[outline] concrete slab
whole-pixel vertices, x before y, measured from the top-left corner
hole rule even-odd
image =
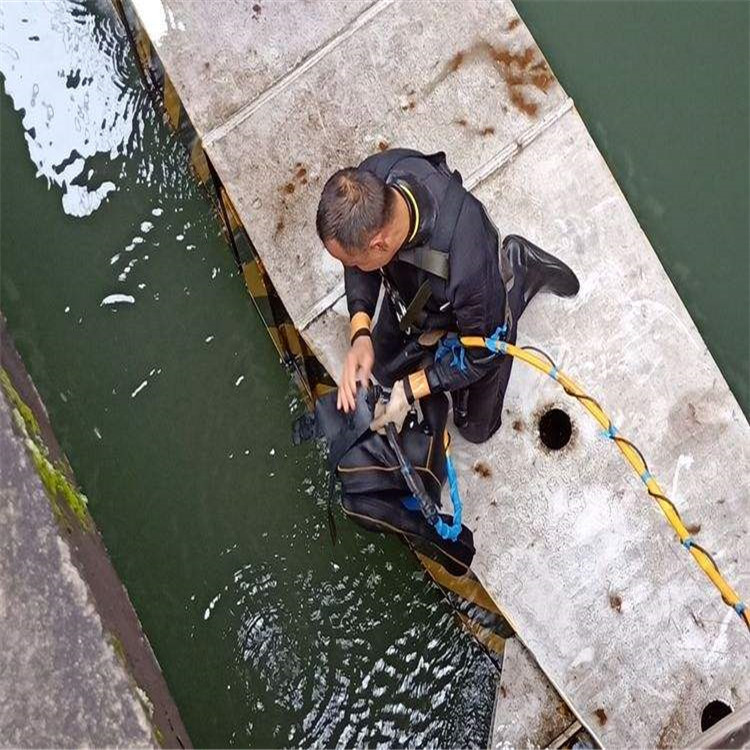
[[[477,0],[471,3],[393,2],[289,85],[281,85],[220,139],[204,144],[250,234],[288,311],[301,326],[311,319],[318,303],[335,290],[334,298],[342,293],[342,269],[335,260],[320,256],[314,225],[321,187],[332,172],[343,166],[354,165],[380,147],[417,145],[426,152],[444,150],[450,155],[450,164],[466,175],[482,168],[544,116],[564,104],[567,97],[510,5]]]
[[[279,2],[264,0],[239,2],[194,0],[146,0],[136,4],[140,21],[159,54],[182,101],[190,103],[190,117],[199,135],[205,138],[211,130],[223,124],[316,50],[343,33],[349,24],[372,5],[372,0],[317,0],[312,13],[309,0],[286,0]]]
[[[324,253],[314,234],[314,213],[320,189],[331,172],[386,146],[412,146],[424,151],[446,150],[504,233],[518,232],[561,256],[579,273],[583,289],[576,300],[536,299],[520,324],[519,341],[544,348],[609,410],[622,432],[637,442],[699,542],[710,550],[728,578],[741,593],[750,590],[749,525],[750,428],[589,135],[509,2],[440,3],[381,0],[350,24],[348,33],[320,48],[208,135],[206,147],[289,312],[329,371],[337,376],[346,347],[346,316],[341,294],[341,268]],[[603,745],[670,746],[683,744],[698,733],[702,706],[715,698],[739,705],[750,700],[750,673],[741,657],[748,645],[747,631],[690,558],[617,450],[600,436],[596,424],[550,380],[516,363],[506,402],[506,427],[487,444],[473,447],[456,438],[454,451],[465,498],[465,518],[476,534],[475,572],[579,720]],[[538,417],[553,405],[567,411],[573,422],[573,438],[563,450],[551,453],[538,441]],[[168,61],[173,33],[155,43],[162,59]],[[480,458],[493,468],[485,479],[469,469]],[[204,105],[183,100],[189,114]],[[191,45],[200,50],[204,39],[194,34]]]
[[[489,748],[529,748],[548,747],[553,740],[574,724],[579,726],[573,715],[536,664],[528,650],[514,637],[505,642],[502,672],[497,692]]]
[[[0,746],[14,747],[160,747],[151,730],[149,719],[127,672],[104,631],[86,585],[72,561],[70,551],[60,534],[42,483],[13,424],[10,405],[0,387],[0,527],[3,533],[0,548]]]

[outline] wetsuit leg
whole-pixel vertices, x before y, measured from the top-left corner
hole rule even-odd
[[[578,292],[579,282],[573,271],[561,261],[524,238],[516,235],[508,235],[503,241],[500,253],[501,272],[506,286],[506,323],[509,328],[506,341],[515,344],[519,319],[529,303],[538,292],[544,291],[565,297],[573,296]],[[514,359],[507,355],[502,357],[497,367],[468,388],[468,394],[464,394],[466,417],[465,423],[458,427],[460,433],[470,442],[481,443],[493,435],[501,425],[503,403]]]
[[[513,362],[512,357],[505,356],[497,367],[469,387],[466,407],[467,415],[465,424],[457,428],[461,435],[471,443],[482,443],[491,437],[501,426],[504,397],[510,375]]]

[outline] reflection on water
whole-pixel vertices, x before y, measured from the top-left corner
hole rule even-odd
[[[352,745],[479,746],[485,743],[492,705],[494,667],[458,626],[438,593],[400,543],[361,532],[339,517],[340,544],[332,548],[324,518],[328,475],[314,448],[291,449],[289,424],[301,407],[238,276],[215,215],[188,170],[185,155],[144,92],[124,34],[108,3],[33,2],[0,4],[2,95],[2,271],[0,293],[11,332],[49,409],[52,422],[82,484],[111,555],[140,616],[194,742],[200,746]]]

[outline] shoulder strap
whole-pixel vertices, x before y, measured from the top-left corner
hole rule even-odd
[[[424,244],[423,246],[401,250],[398,254],[398,259],[409,264],[433,274],[447,281],[449,277],[449,256],[446,252],[442,252]]]

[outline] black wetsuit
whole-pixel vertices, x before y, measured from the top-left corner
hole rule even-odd
[[[500,266],[498,233],[479,200],[462,188],[463,198],[449,248],[449,275],[447,280],[399,259],[398,252],[382,271],[408,306],[424,281],[430,282],[431,295],[424,308],[426,319],[419,328],[423,330],[447,328],[463,335],[488,336],[506,322],[506,293]],[[475,349],[466,351],[465,368],[451,367],[450,358],[427,365],[425,373],[431,393],[452,392],[454,418],[462,435],[471,442],[483,442],[500,427],[503,398],[510,374],[512,358]],[[359,168],[372,171],[402,193],[412,213],[412,223],[407,240],[400,250],[430,243],[448,195],[451,181],[457,178],[435,163],[435,159],[413,151],[399,149],[375,154],[364,161]],[[385,295],[372,335],[376,361],[374,374],[383,385],[392,385],[382,367],[404,347],[408,337],[400,330],[392,299]],[[373,317],[382,281],[381,271],[364,272],[353,266],[344,269],[349,316],[362,311]],[[518,312],[511,317],[505,340],[515,341]],[[390,168],[396,150],[402,157]],[[413,208],[412,196],[416,200],[417,210]]]

